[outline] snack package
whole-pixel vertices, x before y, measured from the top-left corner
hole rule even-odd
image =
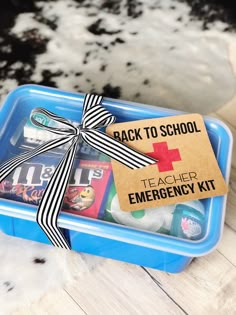
[[[74,214],[78,214],[83,216],[102,219],[104,215],[104,210],[107,198],[107,193],[110,189],[111,175],[112,171],[111,168],[111,164],[108,162],[92,161],[86,161],[82,160],[77,162],[78,163],[74,173],[70,181],[70,184],[66,191],[64,200],[63,211],[65,211]]]
[[[102,218],[106,200],[107,190],[109,186],[111,175],[111,165],[107,162],[93,161],[75,160],[73,170],[71,175],[70,182],[65,195],[63,207],[63,211],[94,218]],[[20,166],[10,175],[6,179],[0,183],[0,196],[11,200],[38,205],[41,199],[47,184],[60,160],[59,158],[43,156],[33,158],[30,162],[25,163]]]
[[[52,140],[58,137],[58,135],[48,131],[43,130],[43,129],[32,124],[29,118],[23,120],[19,125],[11,140],[12,144],[16,147],[23,149],[23,151],[32,149],[38,146],[47,141]],[[81,139],[80,139],[76,156],[77,159],[86,160],[102,160],[109,161],[101,153],[90,146],[85,142]],[[34,118],[38,121],[44,124],[49,127],[53,127],[60,128],[60,124],[53,121],[47,117],[43,114],[35,114]],[[63,145],[54,149],[52,149],[50,153],[59,155],[64,154],[69,147],[71,143],[67,143]],[[80,124],[74,121],[69,121],[76,127]]]

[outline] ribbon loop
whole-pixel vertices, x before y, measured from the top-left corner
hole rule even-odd
[[[82,120],[82,124],[83,128],[89,128],[87,129],[94,128],[99,128],[106,127],[111,124],[115,122],[115,116],[114,116],[108,111],[103,107],[100,105],[96,104],[86,112]]]
[[[42,108],[37,108],[32,111],[30,118],[33,125],[61,136],[63,136],[46,142],[32,150],[19,155],[7,161],[0,166],[0,182],[4,179],[21,164],[36,156],[67,143],[71,144],[56,168],[54,173],[50,179],[44,193],[37,211],[36,220],[53,244],[59,247],[68,249],[71,247],[57,224],[57,219],[63,203],[64,196],[69,180],[80,137],[87,143],[94,148],[132,169],[142,168],[149,165],[156,164],[156,160],[143,154],[116,140],[110,136],[96,129],[108,126],[115,122],[115,117],[107,110],[101,106],[102,100],[102,96],[86,94],[84,100],[83,106],[82,121],[78,127],[73,126],[68,120]],[[49,126],[39,120],[41,115],[53,124]]]

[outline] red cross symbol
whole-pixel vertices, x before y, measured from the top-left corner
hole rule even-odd
[[[176,161],[180,161],[181,159],[180,153],[178,149],[168,149],[168,147],[167,142],[161,142],[157,143],[154,143],[153,146],[154,152],[145,153],[149,156],[158,159],[157,165],[159,170],[159,172],[164,172],[169,171],[174,169],[172,163]]]

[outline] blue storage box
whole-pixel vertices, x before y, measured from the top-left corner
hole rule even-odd
[[[73,250],[106,257],[174,273],[184,270],[194,257],[205,255],[214,249],[219,241],[222,234],[226,203],[226,195],[202,200],[205,206],[207,222],[204,235],[200,240],[194,241],[137,229],[113,223],[62,212],[58,220],[59,225],[63,230],[66,237],[69,241]],[[82,113],[83,95],[63,91],[34,85],[26,85],[18,88],[9,94],[0,111],[0,142],[2,150],[0,152],[0,163],[23,151],[16,146],[17,139],[13,135],[22,136],[22,129],[32,110],[38,107],[42,107],[70,120],[80,122]],[[49,241],[36,222],[36,207],[25,203],[0,198],[0,229],[6,234],[49,244]],[[141,104],[109,99],[104,99],[102,105],[117,117],[117,122],[130,121],[184,114],[183,112]],[[228,183],[231,161],[232,137],[228,127],[216,119],[205,116],[204,120],[211,143],[220,168],[225,179]]]

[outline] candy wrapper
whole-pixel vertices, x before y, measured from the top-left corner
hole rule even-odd
[[[107,193],[111,177],[111,166],[109,162],[75,160],[72,171],[69,184],[66,191],[62,208],[62,211],[77,215],[78,214],[84,216],[95,218],[102,218],[103,216]],[[59,163],[59,159],[55,157],[40,156],[35,158],[29,163],[25,163],[20,166],[2,182],[0,184],[0,197],[35,205],[39,205],[48,182],[55,170],[56,165]]]

